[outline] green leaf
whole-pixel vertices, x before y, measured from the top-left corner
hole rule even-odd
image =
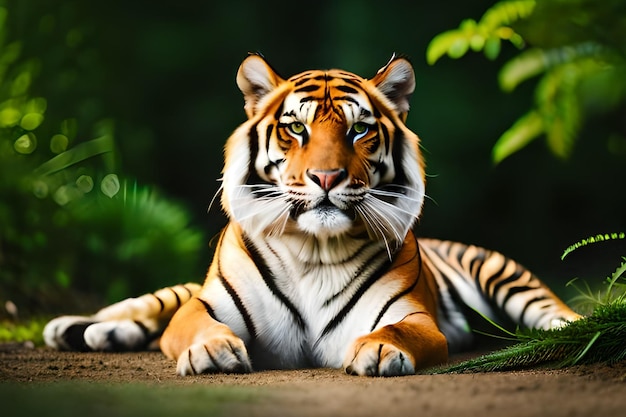
[[[114,147],[113,142],[113,138],[110,136],[105,136],[78,145],[71,149],[58,155],[39,166],[35,171],[35,175],[44,176],[60,171],[68,167],[91,157],[108,152],[112,152]]]
[[[509,25],[521,19],[529,17],[532,13],[536,4],[536,0],[522,0],[518,1],[502,1],[495,4],[485,12],[479,23],[480,25],[492,30],[505,25]]]
[[[524,52],[507,62],[502,68],[498,76],[500,87],[503,91],[508,92],[512,91],[522,82],[539,74],[545,70],[545,65],[544,52],[539,49],[531,49]]]
[[[495,60],[498,56],[500,52],[501,48],[501,42],[499,38],[495,37],[491,37],[486,40],[484,48],[484,53],[486,57],[490,60]]]
[[[506,158],[526,146],[544,132],[544,124],[541,115],[535,111],[531,111],[516,121],[507,131],[503,133],[494,146],[492,150],[492,160],[496,165]]]
[[[434,37],[429,44],[426,51],[427,63],[432,66],[438,59],[447,54],[449,50],[456,41],[463,38],[464,35],[458,30],[451,30],[442,33]]]
[[[447,52],[449,57],[453,59],[458,59],[465,55],[469,48],[469,43],[467,39],[459,37],[451,44]]]

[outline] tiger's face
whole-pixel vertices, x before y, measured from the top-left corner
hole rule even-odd
[[[419,139],[404,123],[415,83],[413,68],[407,60],[395,57],[370,80],[341,70],[307,71],[283,80],[259,55],[251,55],[242,63],[237,76],[237,83],[244,95],[248,120],[235,131],[226,144],[222,204],[231,220],[238,222],[246,233],[272,235],[293,234],[325,239],[364,235],[384,241],[390,249],[399,246],[420,212],[424,196],[423,165],[418,146]]]

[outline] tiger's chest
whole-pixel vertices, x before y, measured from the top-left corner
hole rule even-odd
[[[228,325],[247,345],[256,368],[291,368],[311,366],[337,367],[341,365],[350,343],[359,337],[385,325],[397,322],[410,312],[411,307],[401,301],[388,305],[403,286],[386,275],[390,262],[385,250],[376,245],[355,247],[354,252],[340,262],[319,263],[319,257],[309,258],[318,248],[302,246],[307,255],[271,243],[247,247],[250,255],[244,259],[226,256],[220,256],[220,279],[214,279],[205,287],[204,296],[208,298],[218,320]]]

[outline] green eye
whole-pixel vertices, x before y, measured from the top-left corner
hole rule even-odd
[[[353,125],[353,129],[356,134],[361,134],[366,133],[368,129],[367,125],[366,125],[363,123],[358,122]]]
[[[368,134],[369,130],[370,130],[370,126],[362,122],[358,122],[354,124],[353,125],[351,129],[350,136],[351,136],[353,141],[355,142],[363,137]]]
[[[291,132],[297,135],[302,135],[305,131],[305,127],[303,123],[299,122],[294,122],[289,125],[289,130],[290,128]]]

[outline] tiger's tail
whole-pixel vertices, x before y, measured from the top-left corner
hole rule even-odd
[[[162,333],[170,319],[177,310],[200,291],[201,285],[194,282],[170,287],[163,288],[153,293],[148,293],[136,298],[129,298],[103,308],[91,316],[60,316],[47,323],[43,331],[45,343],[50,347],[61,350],[84,351],[134,351],[150,349],[158,349],[158,342]]]

